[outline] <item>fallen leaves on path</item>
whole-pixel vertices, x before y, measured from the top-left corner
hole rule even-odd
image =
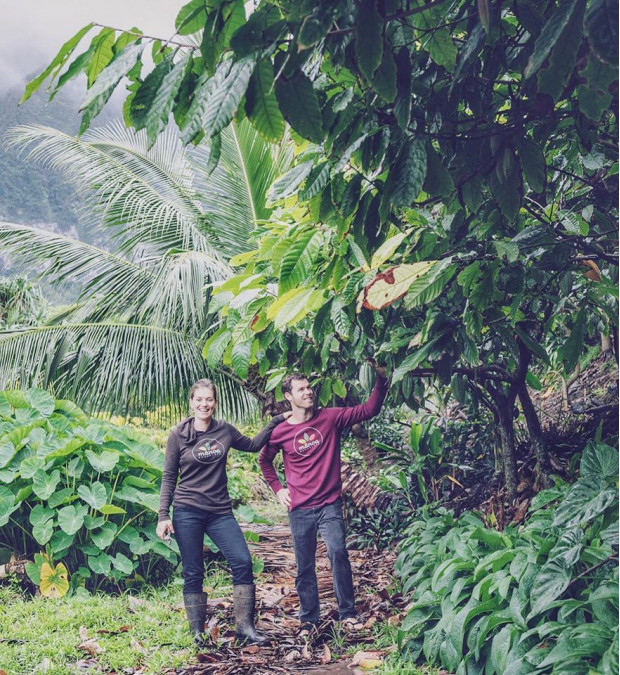
[[[391,594],[388,590],[393,581],[392,573],[395,555],[389,552],[349,550],[356,593],[356,602],[361,630],[347,633],[339,627],[332,577],[324,543],[318,541],[317,556],[317,574],[322,611],[322,621],[316,634],[305,640],[297,636],[299,625],[297,616],[299,605],[294,583],[295,561],[288,525],[267,526],[254,524],[250,526],[260,537],[258,542],[250,543],[251,552],[264,561],[264,574],[257,588],[258,630],[271,638],[269,646],[239,646],[234,637],[234,623],[230,598],[209,598],[209,617],[206,629],[212,644],[200,652],[181,670],[165,670],[163,675],[269,675],[283,673],[342,673],[368,672],[382,662],[386,652],[364,650],[364,644],[372,644],[372,627],[378,622],[385,622],[403,611],[402,596]],[[348,668],[349,662],[339,659],[339,654],[356,645],[360,646],[358,663]]]

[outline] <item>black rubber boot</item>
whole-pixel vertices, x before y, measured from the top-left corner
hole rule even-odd
[[[185,609],[191,632],[197,645],[202,646],[205,641],[204,626],[205,626],[207,603],[207,594],[203,592],[198,593],[189,593],[183,595]]]
[[[261,645],[269,643],[269,637],[256,632],[254,623],[255,607],[255,585],[235,585],[233,590],[234,612],[236,625],[235,630],[235,637],[247,643]]]

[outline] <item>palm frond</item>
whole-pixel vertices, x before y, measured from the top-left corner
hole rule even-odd
[[[192,186],[193,172],[179,141],[171,132],[163,133],[151,151],[147,150],[145,132],[133,133],[115,124],[91,133],[89,137],[75,138],[52,128],[38,125],[12,127],[7,133],[8,143],[28,150],[27,157],[61,171],[74,183],[83,196],[87,209],[113,230],[120,243],[119,250],[130,251],[140,245],[149,244],[160,252],[173,247],[208,252],[214,257],[221,257],[220,253],[196,226],[202,215],[196,193]]]
[[[271,184],[288,166],[292,160],[292,148],[287,142],[278,147],[264,141],[247,119],[238,124],[234,123],[222,132],[221,156],[217,167],[209,176],[196,172],[196,185],[202,197],[206,228],[217,236],[231,256],[248,249],[251,245],[250,236],[258,221],[267,219],[271,212],[266,203],[266,194]],[[204,154],[203,159],[196,162],[206,164]]]
[[[17,331],[0,333],[0,388],[39,386],[51,388],[56,396],[71,399],[88,411],[108,410],[128,414],[137,414],[165,405],[171,405],[178,416],[185,414],[188,389],[200,377],[214,375],[205,371],[200,352],[193,340],[180,333],[148,325],[103,323],[43,326]],[[254,405],[246,392],[230,379],[220,380],[220,409],[223,417],[237,421]]]

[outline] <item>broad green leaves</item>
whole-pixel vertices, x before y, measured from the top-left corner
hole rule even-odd
[[[35,557],[35,563],[29,567],[28,574],[47,597],[58,597],[67,592],[74,579],[79,584],[79,575],[69,581],[66,571],[89,567],[93,573],[92,584],[105,585],[107,581],[94,576],[104,574],[116,585],[139,569],[142,575],[147,568],[154,570],[176,562],[176,545],[160,550],[149,537],[154,527],[153,514],[159,503],[159,481],[162,469],[162,452],[143,437],[132,438],[132,432],[101,421],[88,419],[81,410],[67,401],[56,401],[45,391],[32,389],[24,392],[5,392],[0,397],[8,403],[3,413],[4,431],[14,439],[22,437],[20,453],[9,461],[8,468],[16,470],[9,486],[0,485],[0,525],[8,541],[19,541],[26,555]],[[133,535],[130,539],[120,536],[129,526]],[[26,413],[33,422],[19,420]],[[48,557],[37,554],[43,547]]]
[[[509,526],[502,533],[484,528],[477,515],[464,513],[456,521],[449,512],[441,511],[415,520],[408,536],[403,542],[395,567],[406,591],[410,591],[409,609],[401,627],[401,639],[413,644],[423,644],[425,658],[454,672],[483,671],[499,675],[529,672],[532,663],[559,672],[586,672],[589,663],[606,662],[617,647],[617,566],[611,549],[598,538],[601,523],[611,521],[617,531],[618,515],[615,503],[597,515],[586,508],[576,520],[584,526],[556,527],[564,502],[559,507],[533,513],[519,527]],[[617,450],[603,445],[591,444],[584,454],[581,467],[582,478],[569,491],[567,486],[548,491],[569,498],[577,484],[596,477],[609,487],[616,482]],[[593,575],[593,560],[601,563]],[[419,428],[411,440],[414,444],[420,435]]]

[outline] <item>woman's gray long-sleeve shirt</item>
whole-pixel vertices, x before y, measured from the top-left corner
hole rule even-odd
[[[227,487],[226,463],[228,451],[232,448],[247,452],[258,452],[269,439],[274,428],[285,419],[283,415],[276,415],[266,427],[253,438],[246,437],[232,425],[223,421],[213,419],[207,431],[195,431],[193,417],[186,419],[173,429],[168,440],[165,457],[160,496],[159,521],[170,519],[170,504],[190,506],[217,514],[225,513],[231,510],[231,501]]]

